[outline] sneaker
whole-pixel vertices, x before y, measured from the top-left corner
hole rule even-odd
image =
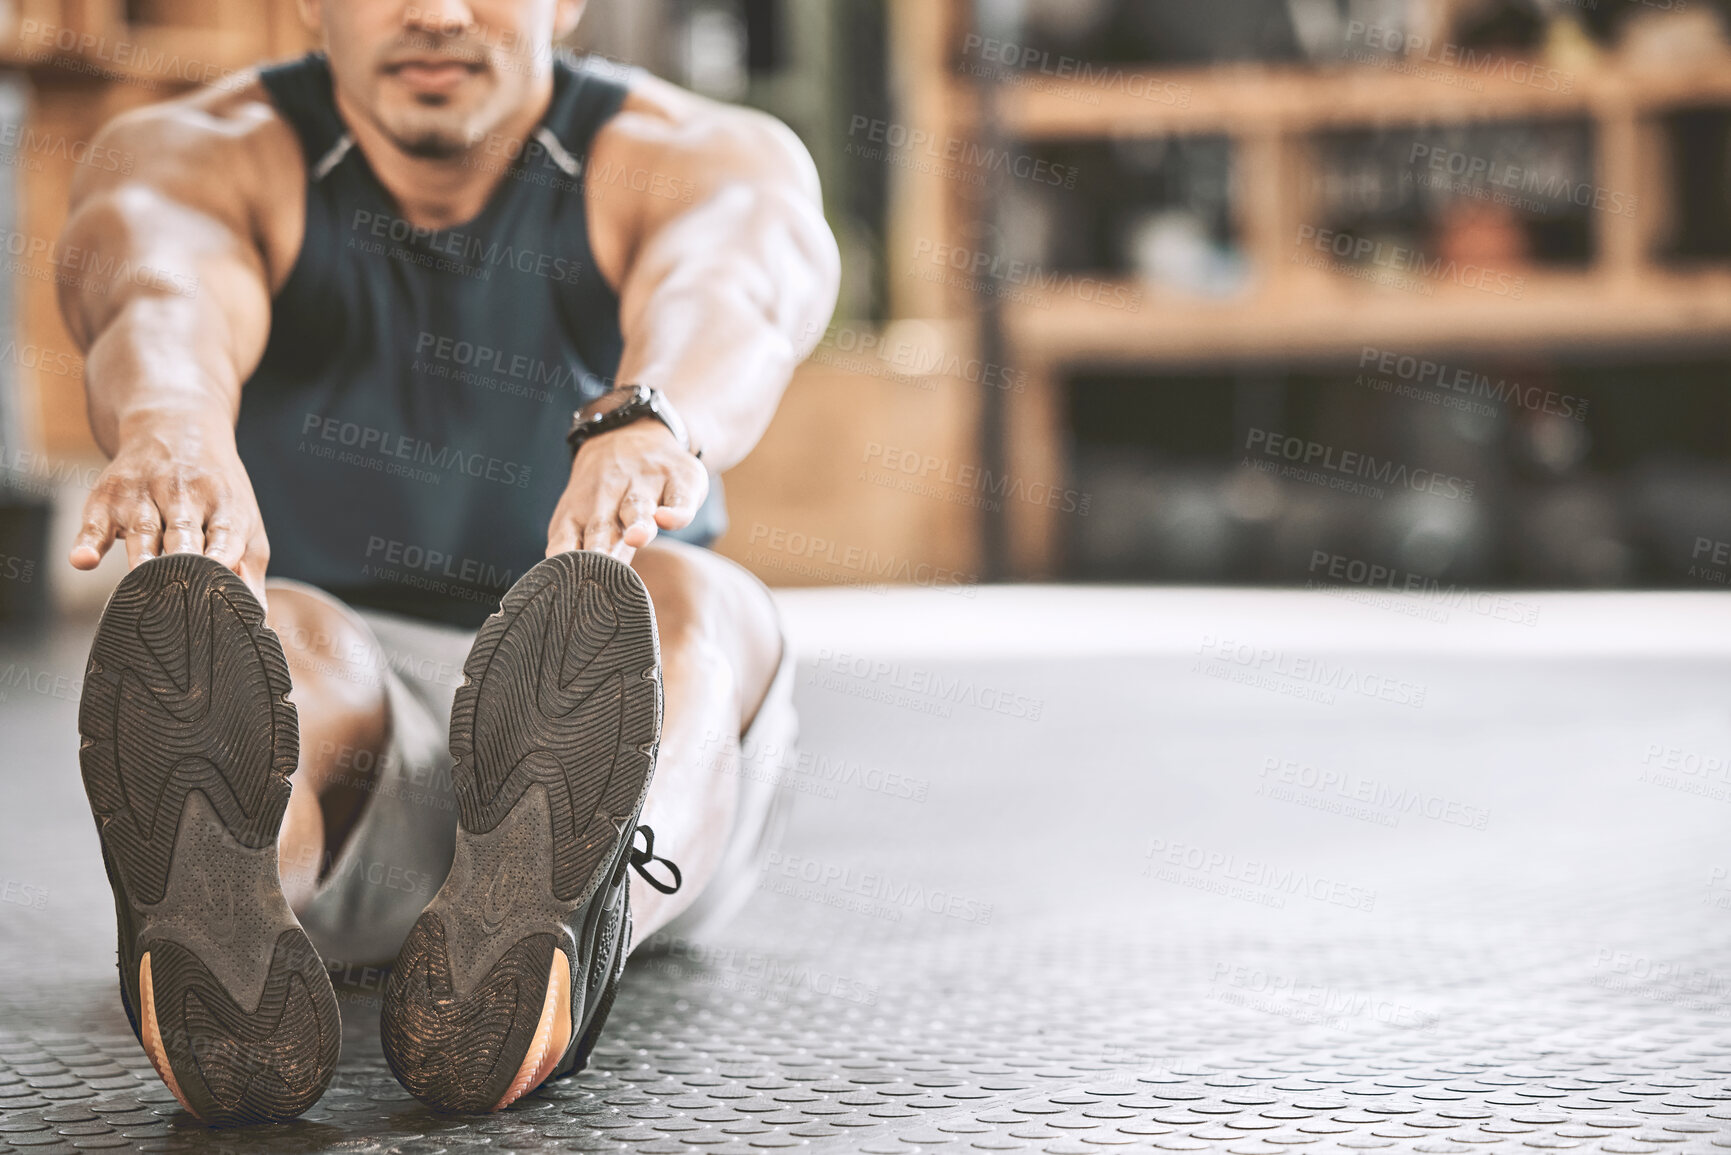
[[[80,763],[116,905],[120,986],[129,1020],[153,1066],[182,1105],[201,1120],[218,1126],[289,1120],[313,1106],[330,1082],[341,1046],[337,1003],[324,965],[289,908],[279,884],[277,839],[298,756],[298,729],[285,656],[259,604],[242,580],[213,560],[179,553],[144,562],[121,581],[104,610],[90,657],[80,708]]]
[[[642,582],[628,566],[595,552],[572,552],[540,562],[513,587],[476,637],[453,708],[451,738],[459,826],[453,865],[446,882],[412,929],[397,958],[385,994],[381,1028],[385,1056],[400,1082],[423,1102],[442,1111],[483,1112],[502,1109],[544,1081],[584,1066],[610,1009],[631,939],[627,870],[634,867],[664,892],[679,888],[678,868],[654,855],[653,834],[637,823],[655,764],[663,708],[654,612]],[[670,881],[655,879],[650,863],[662,862]]]

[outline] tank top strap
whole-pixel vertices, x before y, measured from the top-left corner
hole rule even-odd
[[[261,68],[260,78],[278,111],[289,121],[301,143],[311,181],[322,180],[352,147],[353,141],[336,108],[329,64],[323,53],[313,52],[294,60]]]
[[[547,114],[536,136],[554,163],[573,176],[580,171],[595,137],[608,120],[620,110],[629,92],[630,80],[637,70],[594,57],[571,57],[561,52],[554,56],[554,94]]]

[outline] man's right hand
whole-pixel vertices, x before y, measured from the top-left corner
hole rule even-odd
[[[232,426],[179,416],[157,418],[123,430],[119,451],[100,476],[86,504],[82,527],[70,554],[71,565],[82,570],[95,569],[116,538],[124,539],[129,569],[163,553],[203,553],[236,572],[264,604],[264,581],[270,551],[256,499],[235,446]]]

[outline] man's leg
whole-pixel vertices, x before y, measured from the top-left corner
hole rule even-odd
[[[781,662],[781,636],[773,602],[761,585],[732,563],[691,547],[665,543],[637,553],[634,575],[599,552],[550,558],[522,578],[475,642],[453,720],[457,795],[473,812],[458,831],[449,880],[407,935],[386,989],[381,1024],[386,1057],[404,1085],[424,1101],[448,1111],[498,1111],[561,1069],[584,1062],[601,1028],[628,945],[621,937],[628,902],[636,941],[646,940],[713,884],[727,853],[740,791],[737,741],[763,703]],[[657,875],[676,862],[683,883],[674,894],[661,893],[627,871],[621,858],[639,825],[653,830]],[[654,688],[646,683],[653,647],[659,651],[661,721],[657,756],[650,762],[648,740],[656,733]],[[489,1046],[454,1050],[444,1043],[453,1036],[491,1039]]]
[[[675,895],[660,894],[633,873],[630,884],[635,943],[642,943],[693,902],[712,878],[728,841],[739,791],[738,762],[738,740],[763,702],[780,661],[782,640],[776,608],[760,583],[735,563],[707,551],[667,540],[638,552],[634,566],[652,597],[659,637],[664,695],[664,720],[656,769],[640,821],[654,830],[656,853],[678,864],[685,883]]]
[[[662,665],[664,721],[656,772],[640,820],[656,832],[657,853],[678,863],[685,883],[676,894],[664,895],[634,875],[631,881],[635,942],[643,942],[693,902],[712,876],[728,839],[738,793],[738,741],[764,699],[780,659],[781,636],[775,607],[760,584],[739,566],[708,551],[663,541],[639,552],[635,564],[655,607]],[[299,763],[278,846],[284,891],[294,909],[302,909],[357,817],[391,734],[382,658],[368,629],[343,607],[294,585],[271,584],[268,621],[284,646],[292,676],[301,736]]]
[[[281,640],[290,669],[300,732],[299,761],[278,843],[282,889],[292,908],[301,914],[317,887],[321,871],[329,865],[360,812],[389,738],[389,709],[382,656],[365,625],[342,605],[296,586],[273,583],[268,586],[268,623]]]
[[[779,662],[781,641],[775,608],[759,583],[737,565],[705,550],[666,541],[640,551],[634,566],[651,594],[660,642],[665,709],[658,767],[640,820],[656,831],[657,852],[679,864],[685,883],[676,895],[661,894],[633,875],[631,886],[636,942],[644,941],[691,903],[710,879],[728,838],[739,784],[736,775],[721,772],[737,765],[737,740],[762,702]],[[299,765],[279,844],[284,893],[297,910],[303,906],[358,814],[390,735],[382,659],[368,629],[341,606],[292,585],[273,584],[269,590],[269,623],[282,642],[291,670],[301,735]]]
[[[654,831],[656,855],[677,864],[683,881],[676,893],[664,894],[633,873],[629,880],[634,945],[644,942],[690,905],[714,879],[729,841],[740,790],[738,740],[762,705],[780,662],[782,640],[776,608],[761,584],[735,564],[712,553],[676,542],[661,542],[639,551],[632,565],[649,593],[656,620],[663,690],[663,719],[654,775],[638,822]],[[502,1106],[544,1082],[557,1069],[564,1050],[557,1044],[532,1050]],[[572,1011],[569,990],[550,990],[543,1023],[567,1022]]]

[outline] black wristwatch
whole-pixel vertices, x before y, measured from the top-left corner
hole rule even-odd
[[[577,411],[566,439],[574,456],[586,440],[646,417],[655,419],[665,426],[686,451],[701,460],[701,450],[693,446],[685,425],[662,392],[642,385],[618,387]]]

